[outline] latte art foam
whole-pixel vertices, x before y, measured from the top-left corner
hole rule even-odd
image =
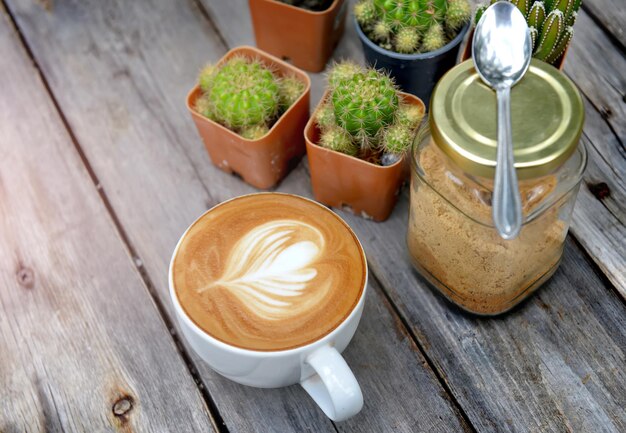
[[[314,263],[325,248],[323,235],[311,225],[291,220],[280,220],[267,223],[252,230],[235,244],[225,264],[225,273],[217,280],[197,290],[202,292],[220,287],[228,290],[252,311],[256,315],[267,320],[276,320],[299,315],[314,307],[330,288],[325,283],[320,287],[314,287],[312,283],[318,273]],[[312,296],[308,296],[310,292],[315,292]]]
[[[365,258],[355,236],[342,220],[322,206],[300,197],[274,193],[265,193],[240,197],[215,207],[193,224],[181,242],[173,263],[172,276],[177,298],[187,314],[199,327],[212,336],[229,344],[255,350],[283,350],[307,344],[324,336],[340,324],[356,306],[362,292],[366,276]]]

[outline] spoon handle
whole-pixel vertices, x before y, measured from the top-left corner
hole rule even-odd
[[[510,86],[497,90],[497,101],[498,107],[497,130],[498,139],[497,148],[497,163],[495,173],[495,181],[493,197],[493,217],[494,223],[501,237],[505,239],[513,239],[518,236],[522,223],[521,201],[514,162],[513,147],[511,132],[510,101]]]

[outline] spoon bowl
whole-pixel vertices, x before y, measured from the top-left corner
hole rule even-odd
[[[503,239],[512,239],[518,236],[522,225],[521,201],[514,163],[513,147],[511,135],[510,102],[510,89],[523,77],[529,66],[532,54],[532,42],[529,29],[524,16],[513,3],[500,0],[486,9],[476,27],[473,39],[472,55],[477,72],[485,83],[496,90],[498,107],[496,166],[493,197],[493,218],[495,226]]]

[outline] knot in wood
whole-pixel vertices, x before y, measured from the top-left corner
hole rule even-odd
[[[611,108],[607,106],[601,106],[599,110],[601,117],[606,120],[610,118],[613,114]]]
[[[33,270],[27,267],[20,267],[17,272],[16,275],[17,280],[20,285],[21,286],[27,289],[32,289],[34,286],[34,274]]]
[[[124,396],[116,401],[113,405],[112,409],[113,413],[116,417],[122,417],[128,414],[132,410],[133,406],[133,399],[129,396]]]
[[[611,191],[607,184],[605,182],[601,182],[599,183],[593,184],[589,184],[588,186],[590,191],[597,199],[601,200],[610,196]]]

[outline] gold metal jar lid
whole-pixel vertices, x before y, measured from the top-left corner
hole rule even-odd
[[[551,65],[533,58],[525,77],[511,89],[511,118],[515,165],[519,179],[538,177],[550,173],[562,165],[576,149],[584,121],[584,108],[580,94],[571,80]],[[485,177],[493,177],[496,163],[497,124],[496,92],[483,83],[475,69],[472,60],[467,60],[449,71],[436,86],[432,97],[430,111],[430,128],[434,141],[455,163],[468,173]]]

